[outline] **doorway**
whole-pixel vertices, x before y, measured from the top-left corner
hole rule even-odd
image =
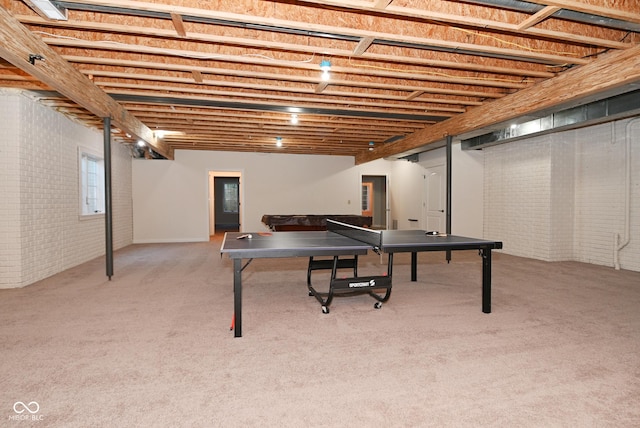
[[[239,172],[225,172],[209,171],[209,233],[211,237],[217,233],[229,231],[240,231],[242,214],[241,181],[241,176]]]
[[[387,229],[389,218],[388,179],[386,175],[363,175],[361,179],[361,215],[366,216],[372,216],[372,223],[371,227],[375,229]]]

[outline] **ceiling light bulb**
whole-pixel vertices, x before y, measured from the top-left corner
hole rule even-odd
[[[323,81],[327,81],[330,79],[330,75],[329,71],[331,68],[331,62],[328,60],[322,60],[320,64],[320,69],[322,70],[322,74],[321,76]]]
[[[145,146],[145,142],[142,140],[138,140],[137,144],[139,147],[143,147]]]
[[[282,147],[282,137],[276,137],[276,146],[278,147]]]
[[[294,115],[291,116],[291,123],[295,125],[298,124],[298,116],[294,114]]]

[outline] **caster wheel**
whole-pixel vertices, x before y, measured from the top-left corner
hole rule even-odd
[[[308,293],[309,296],[313,296],[313,294],[310,290]]]
[[[382,304],[381,302],[377,302],[374,304],[374,308],[377,309],[378,309],[382,308]]]
[[[322,306],[322,311],[324,314],[328,314],[330,311],[329,312],[329,307],[325,306]]]

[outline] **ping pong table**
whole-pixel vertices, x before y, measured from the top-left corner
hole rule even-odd
[[[367,292],[377,300],[375,307],[379,308],[381,303],[389,299],[392,283],[393,253],[411,252],[411,281],[417,281],[417,252],[435,251],[477,250],[482,258],[482,312],[491,313],[491,253],[493,249],[502,249],[502,242],[444,234],[430,235],[422,230],[373,230],[327,219],[327,231],[310,231],[254,233],[226,232],[220,249],[221,255],[226,254],[233,260],[234,280],[234,317],[233,328],[235,337],[242,337],[242,272],[255,258],[272,258],[309,257],[309,276],[313,266],[317,269],[332,269],[329,293],[318,293],[312,286],[308,277],[309,293],[315,297],[322,305],[323,312],[328,313],[328,309],[333,293],[352,292]],[[357,276],[357,255],[366,255],[369,250],[388,254],[387,274],[378,276]],[[336,274],[337,268],[354,268],[354,277],[350,278],[337,279]],[[319,261],[314,265],[314,257],[327,256],[333,257],[333,262]],[[341,264],[341,257],[350,256],[355,263]],[[385,289],[386,293],[382,296],[373,292],[378,289]]]

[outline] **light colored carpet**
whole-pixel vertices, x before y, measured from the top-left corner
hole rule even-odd
[[[548,263],[493,253],[493,314],[482,314],[480,297],[481,263],[476,253],[455,253],[451,264],[444,263],[442,254],[419,254],[418,283],[409,282],[409,257],[396,257],[392,298],[378,311],[369,296],[335,298],[329,314],[322,314],[318,302],[306,293],[306,259],[255,260],[244,272],[244,337],[235,340],[229,328],[232,315],[232,263],[220,257],[218,240],[208,243],[133,245],[115,253],[115,277],[109,282],[104,275],[104,260],[98,259],[22,289],[0,291],[0,426],[104,427],[123,426],[166,427],[273,427],[640,427],[640,273],[576,263]],[[363,259],[360,273],[385,271],[374,254]],[[33,415],[18,403],[38,402],[39,409]],[[314,275],[314,285],[326,282],[323,271]]]

